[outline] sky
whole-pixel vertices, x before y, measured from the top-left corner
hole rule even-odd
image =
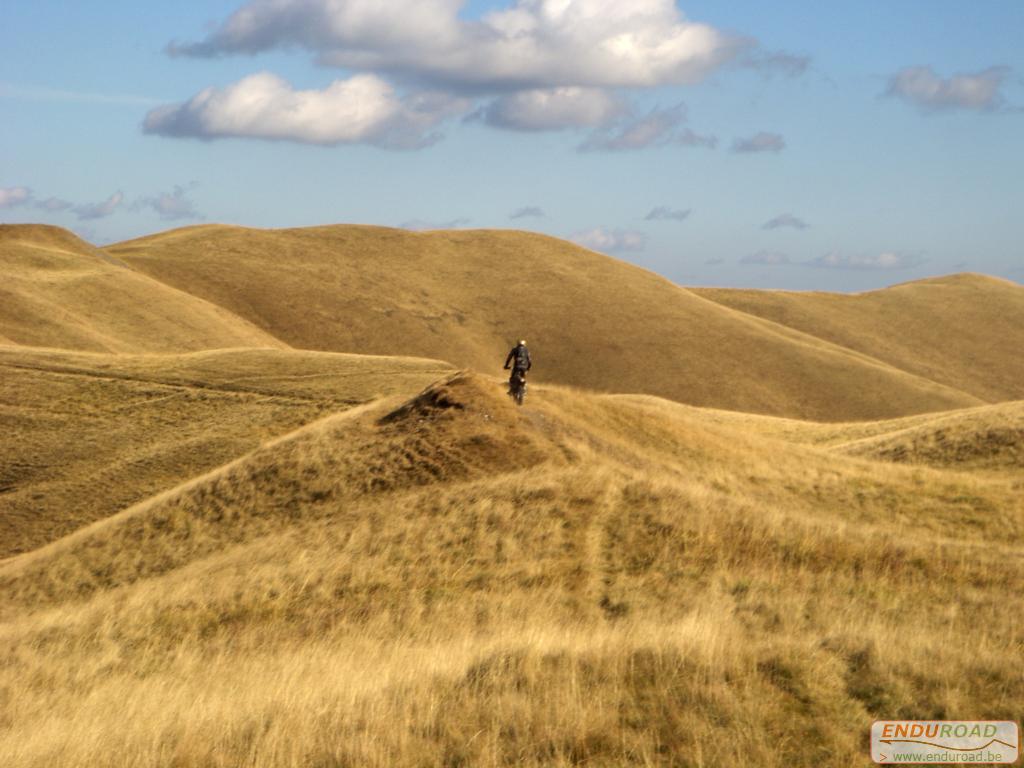
[[[216,0],[143,3],[120,0],[6,0],[0,39],[0,222],[43,222],[68,227],[96,245],[181,226],[214,221],[262,228],[359,223],[411,228],[516,228],[548,233],[640,265],[684,285],[857,291],[963,270],[1024,281],[1024,45],[1024,4],[1016,0],[862,0],[857,3],[635,0]]]

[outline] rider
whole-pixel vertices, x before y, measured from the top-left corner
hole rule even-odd
[[[503,368],[507,370],[512,366],[512,371],[510,377],[510,382],[515,380],[520,374],[525,382],[526,372],[532,367],[532,363],[528,349],[525,340],[520,340],[516,346],[512,348],[507,357]]]

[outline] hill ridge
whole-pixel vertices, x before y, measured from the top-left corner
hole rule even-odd
[[[1013,351],[1024,346],[1024,286],[997,278],[964,273],[903,283],[874,291],[852,294],[712,288],[694,288],[695,293],[720,304],[813,335],[850,350],[866,354],[902,370],[967,393],[989,403],[1024,398],[1024,358]]]
[[[283,347],[287,345],[221,306],[148,276],[118,257],[91,245],[66,229],[48,225],[0,225],[0,336],[20,346],[126,352],[171,352],[222,347]]]
[[[108,251],[155,278],[229,309],[294,347],[376,354],[426,355],[478,370],[496,367],[515,338],[533,339],[538,354],[537,379],[600,390],[646,392],[698,405],[821,419],[875,418],[968,405],[984,401],[949,382],[937,382],[865,352],[725,306],[648,270],[542,234],[507,229],[416,232],[364,225],[330,225],[319,227],[258,230],[217,226],[177,230],[108,247]]]

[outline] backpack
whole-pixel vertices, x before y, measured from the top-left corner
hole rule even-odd
[[[529,367],[530,363],[530,358],[528,350],[525,346],[516,346],[515,367],[525,369]]]

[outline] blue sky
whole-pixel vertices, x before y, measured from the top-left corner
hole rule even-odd
[[[8,0],[0,29],[0,222],[41,221],[66,226],[99,244],[205,220],[270,228],[344,222],[413,227],[516,227],[563,236],[649,268],[683,284],[858,290],[967,269],[1024,281],[1024,80],[1024,5],[1016,0],[822,3],[529,0],[460,3],[456,0],[275,0],[157,3],[87,0],[78,3]]]

